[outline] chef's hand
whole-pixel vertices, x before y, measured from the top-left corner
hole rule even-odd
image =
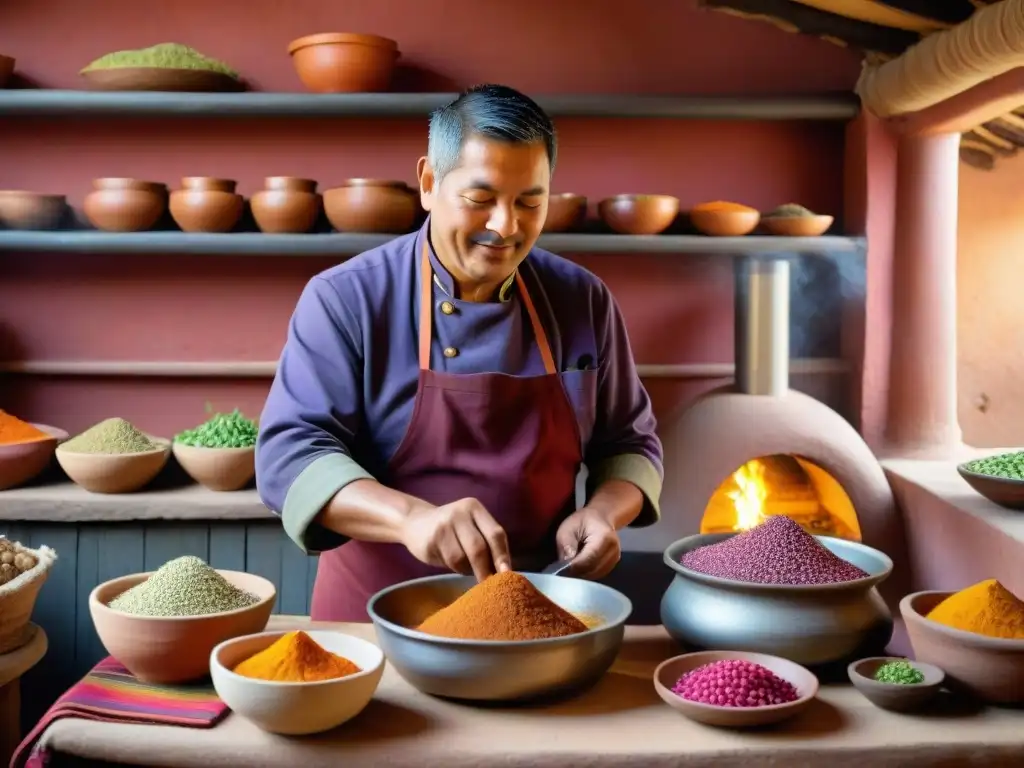
[[[479,501],[472,498],[466,498],[438,507],[424,507],[410,512],[403,523],[402,542],[412,555],[422,562],[437,567],[446,567],[455,572],[466,575],[473,574],[480,581],[494,573],[509,570],[511,561],[506,533]]]
[[[556,543],[560,557],[572,560],[568,573],[574,577],[589,579],[599,579],[611,572],[620,559],[621,551],[619,536],[615,528],[604,515],[595,510],[585,507],[570,515],[559,527],[556,534]]]

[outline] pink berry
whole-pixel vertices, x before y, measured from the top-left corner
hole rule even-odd
[[[673,692],[687,700],[726,707],[752,707],[793,702],[800,696],[792,685],[763,666],[748,661],[735,659],[714,662],[695,669],[682,676],[673,687]]]

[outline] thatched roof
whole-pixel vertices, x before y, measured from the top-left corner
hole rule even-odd
[[[738,16],[766,21],[786,31],[817,36],[839,45],[856,49],[864,53],[868,61],[877,62],[894,59],[929,35],[951,29],[971,18],[974,13],[998,0],[699,0],[704,7]],[[991,169],[998,157],[1014,155],[1024,144],[1024,107],[963,133],[961,141],[961,160],[979,168]]]

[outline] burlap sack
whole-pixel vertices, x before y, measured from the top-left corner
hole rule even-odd
[[[0,585],[0,654],[8,653],[21,647],[31,638],[28,629],[29,622],[39,591],[46,580],[50,569],[57,558],[56,552],[49,547],[43,546],[38,549],[23,548],[37,559],[37,565],[4,585]]]

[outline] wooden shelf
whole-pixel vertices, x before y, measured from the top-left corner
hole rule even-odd
[[[199,521],[272,519],[274,515],[262,504],[255,489],[232,492],[214,492],[194,484],[172,487],[163,487],[127,494],[93,494],[68,481],[0,491],[0,521],[29,521],[53,523],[68,522],[103,522],[141,520],[194,520]]]
[[[257,233],[205,234],[173,231],[131,233],[111,233],[89,230],[48,232],[24,231],[0,231],[0,251],[16,252],[100,254],[182,254],[262,256],[281,255],[301,257],[352,256],[392,240],[393,235],[345,234],[268,235]],[[557,253],[587,253],[726,254],[730,255],[855,253],[864,249],[864,238],[839,236],[796,238],[765,236],[722,238],[691,235],[630,236],[595,234],[553,234],[540,237],[539,246]]]
[[[248,92],[243,93],[100,92],[73,90],[12,89],[0,91],[0,116],[133,116],[190,117],[388,118],[421,117],[456,97],[456,93],[406,93],[328,94]],[[859,102],[852,92],[826,95],[785,97],[580,95],[559,95],[537,96],[537,102],[553,117],[698,119],[713,120],[805,120],[848,121],[858,114]]]

